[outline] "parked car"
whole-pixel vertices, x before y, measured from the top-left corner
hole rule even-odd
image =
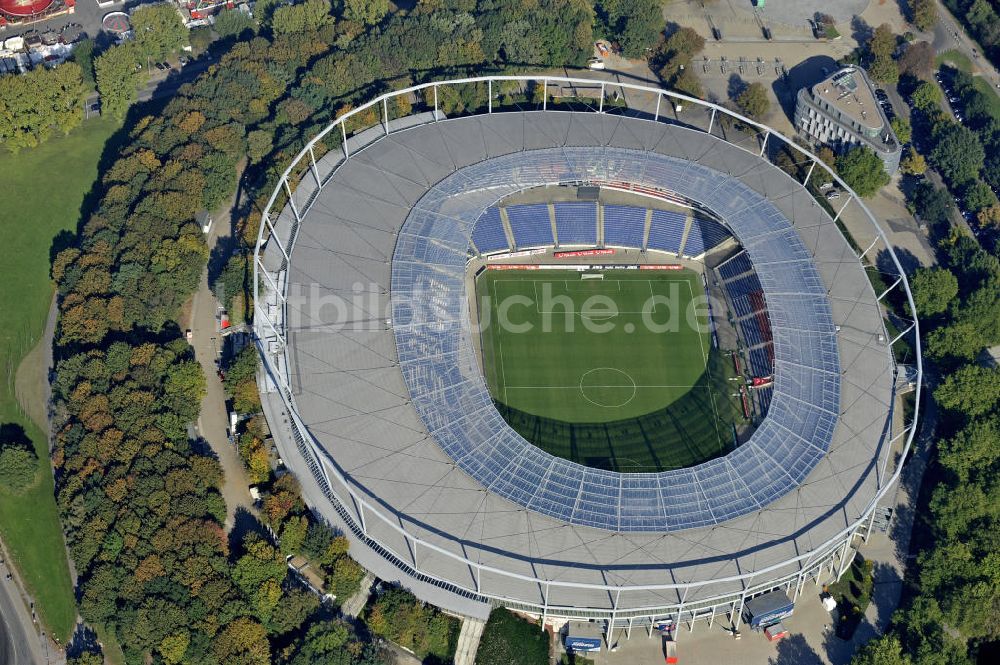
[[[602,42],[596,42],[596,46],[597,50],[601,57],[606,57],[609,53],[607,46]]]
[[[840,196],[840,192],[837,190],[832,190],[827,192],[825,196],[827,200],[837,200]]]
[[[819,189],[822,191],[828,190],[828,189],[832,188],[833,184],[832,182],[826,182],[819,185]]]
[[[598,58],[591,58],[588,62],[588,68],[592,70],[602,70],[606,69],[605,63],[602,59]]]

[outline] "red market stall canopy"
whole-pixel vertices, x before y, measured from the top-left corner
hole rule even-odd
[[[55,0],[0,0],[0,13],[15,17],[28,17],[40,14],[47,10]]]

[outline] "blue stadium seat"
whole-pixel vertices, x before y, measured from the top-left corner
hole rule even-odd
[[[472,242],[481,253],[488,253],[509,250],[508,240],[504,231],[498,209],[490,207],[478,219],[473,229],[472,236]]]
[[[742,251],[720,265],[717,270],[724,280],[729,280],[746,272],[752,270],[752,264],[746,251]]]
[[[641,248],[645,229],[645,220],[648,209],[632,206],[610,205],[604,207],[604,244],[610,245]]]
[[[681,213],[670,211],[654,210],[652,215],[647,248],[671,252],[679,252],[687,217]]]
[[[773,396],[773,386],[759,389],[755,391],[756,393],[760,411],[765,412],[768,410]]]
[[[554,244],[547,204],[513,205],[506,208],[508,218],[516,246],[522,248]]]
[[[771,360],[771,355],[766,348],[758,348],[749,349],[749,359],[752,372],[754,376],[762,377],[771,375],[773,372],[773,364]]]
[[[761,291],[761,285],[755,273],[728,282],[724,282],[726,289],[733,299],[741,296],[745,296],[755,292]]]
[[[745,342],[749,348],[764,343],[764,338],[757,321],[756,317],[748,317],[739,321],[740,327],[743,333]]]
[[[685,243],[683,254],[692,257],[696,257],[717,246],[732,236],[729,231],[720,223],[707,219],[695,218],[690,232]]]
[[[558,240],[561,245],[597,245],[597,207],[595,203],[587,202],[566,202],[554,204]]]

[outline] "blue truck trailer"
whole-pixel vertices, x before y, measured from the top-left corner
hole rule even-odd
[[[793,613],[794,603],[783,590],[776,590],[765,593],[750,600],[745,603],[742,614],[743,621],[753,630],[761,630],[778,623]]]

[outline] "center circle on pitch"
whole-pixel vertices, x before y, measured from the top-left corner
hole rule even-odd
[[[633,400],[637,392],[637,385],[628,373],[620,369],[609,367],[599,367],[587,371],[580,377],[580,390],[585,399],[597,406],[608,408],[615,408],[624,406]]]

